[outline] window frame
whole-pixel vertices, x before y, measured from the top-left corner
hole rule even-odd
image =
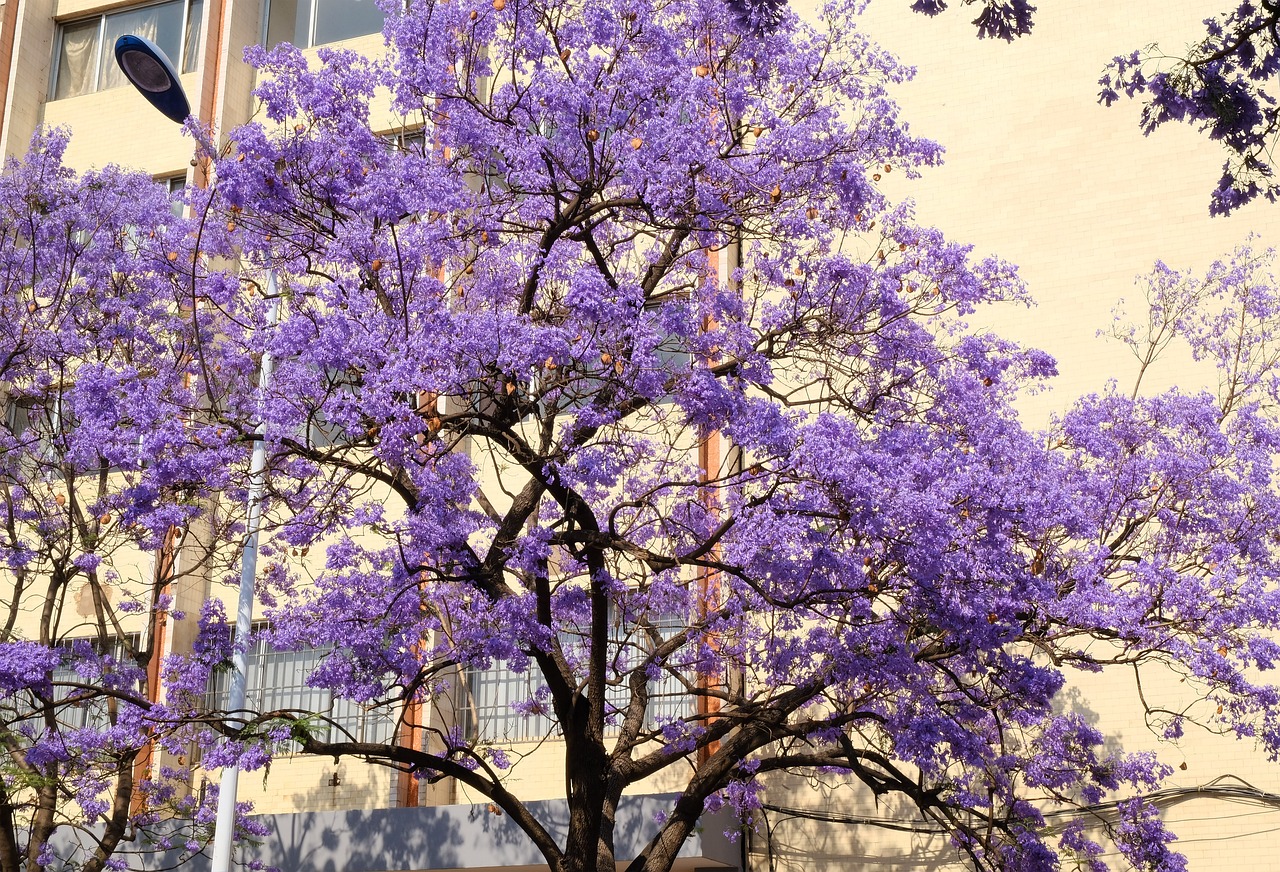
[[[323,42],[316,42],[317,25],[319,18],[319,0],[306,0],[309,4],[310,13],[307,25],[307,37],[305,45],[298,45],[289,39],[279,40],[275,43],[269,42],[273,0],[265,0],[265,5],[260,36],[260,44],[269,50],[282,42],[288,42],[303,50],[311,49],[323,45],[331,45],[351,39],[363,38],[381,32],[382,28],[365,34],[358,34],[338,40]],[[383,19],[384,26],[386,18],[384,14]]]
[[[170,58],[181,76],[196,70],[185,70],[187,62],[186,46],[192,8],[195,3],[201,3],[201,17],[204,11],[203,0],[152,0],[102,11],[94,14],[58,21],[53,41],[46,101],[53,102],[100,93],[111,88],[101,88],[103,60],[106,50],[103,44],[108,18],[147,8],[179,3],[182,9],[181,24],[179,30],[179,50],[177,58]],[[98,23],[93,64],[92,89],[58,98],[56,91],[62,66],[61,62],[64,34],[67,28],[83,24],[94,20]],[[205,39],[204,24],[202,19],[193,49],[198,57]]]
[[[157,176],[155,180],[157,184],[164,186],[166,194],[170,204],[170,210],[175,218],[183,218],[186,212],[186,205],[174,195],[179,195],[188,187],[188,176],[186,172],[172,174]]]

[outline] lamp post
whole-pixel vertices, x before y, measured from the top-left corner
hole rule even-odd
[[[245,643],[251,632],[261,507],[265,483],[265,421],[260,421],[255,431],[255,439],[251,457],[245,537],[241,557],[241,573],[236,617],[232,680],[227,711],[237,714],[244,713],[246,704],[248,653]],[[147,100],[169,119],[181,124],[190,116],[190,106],[174,67],[162,50],[148,39],[134,35],[124,35],[114,44],[116,60],[124,75]],[[229,872],[235,820],[239,765],[229,765],[222,769],[218,806],[215,824],[212,872]],[[266,298],[269,302],[267,324],[270,328],[277,323],[279,298],[278,278],[274,269],[269,269]],[[273,370],[270,352],[264,351],[260,364],[259,393],[265,391]]]

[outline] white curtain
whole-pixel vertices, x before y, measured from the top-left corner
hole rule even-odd
[[[180,46],[178,36],[181,29],[182,0],[107,15],[102,48],[101,73],[97,87],[101,90],[128,84],[115,60],[114,49],[116,40],[123,35],[130,34],[143,37],[155,43],[177,65]]]
[[[53,96],[55,100],[87,93],[94,91],[100,20],[96,18],[90,21],[67,25],[62,28],[57,73]]]
[[[202,21],[204,10],[204,0],[192,0],[189,7],[186,29],[183,38],[181,72],[185,73],[194,72],[198,67],[200,60]]]

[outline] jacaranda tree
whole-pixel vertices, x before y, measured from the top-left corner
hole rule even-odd
[[[191,380],[196,374],[198,338],[190,308],[191,241],[172,218],[167,198],[148,176],[112,170],[77,177],[61,164],[65,133],[36,136],[28,155],[0,175],[0,394],[5,412],[0,437],[0,746],[0,869],[33,871],[54,862],[52,843],[67,831],[87,825],[84,849],[75,856],[79,869],[98,870],[134,851],[172,844],[198,851],[208,833],[206,812],[186,789],[180,756],[186,751],[180,722],[150,710],[160,694],[164,619],[173,588],[200,574],[205,559],[188,547],[185,568],[174,564],[176,532],[198,520],[198,497],[217,479],[186,461],[191,414],[201,406]]]
[[[73,386],[84,443],[138,487],[119,487],[110,510],[139,531],[136,545],[159,546],[163,532],[204,522],[202,560],[233,569],[243,531],[250,445],[265,442],[261,640],[330,652],[308,680],[406,721],[392,739],[349,735],[323,712],[211,710],[205,689],[233,644],[211,603],[190,656],[167,660],[163,698],[148,698],[122,681],[113,694],[138,735],[204,746],[203,764],[256,766],[282,751],[376,762],[426,782],[454,778],[516,822],[556,872],[615,869],[614,817],[624,791],[659,773],[683,785],[653,839],[631,865],[636,872],[666,872],[705,809],[730,803],[748,816],[773,773],[823,771],[875,794],[901,794],[951,836],[975,869],[1056,869],[1061,857],[1102,869],[1100,841],[1143,868],[1181,868],[1144,793],[1168,774],[1147,754],[1124,755],[1079,715],[1054,709],[1070,670],[1161,665],[1205,701],[1206,725],[1280,747],[1274,690],[1254,682],[1273,663],[1276,402],[1273,287],[1264,256],[1242,251],[1202,282],[1165,270],[1151,279],[1151,313],[1123,335],[1147,364],[1174,334],[1225,371],[1222,392],[1145,396],[1113,388],[1083,400],[1046,433],[1028,433],[1010,407],[1017,391],[1054,371],[1048,357],[967,327],[976,306],[1026,299],[1013,267],[969,254],[885,199],[875,184],[887,173],[911,173],[938,160],[934,144],[911,137],[885,91],[906,72],[857,30],[856,3],[834,0],[808,25],[783,8],[745,14],[719,0],[453,0],[415,3],[389,16],[386,57],[323,50],[312,65],[293,47],[256,51],[263,121],[224,134],[209,187],[191,194],[191,219],[112,218],[157,233],[120,232],[118,263],[145,254],[157,279],[116,280],[137,290],[152,318],[119,319],[163,349],[165,364],[131,369],[119,342],[91,326],[117,273],[68,272],[65,281],[85,314],[58,334],[76,337],[57,384]],[[500,668],[529,676],[515,713],[565,742],[567,836],[554,836],[512,780],[520,756],[466,715],[470,675]],[[47,639],[6,643],[0,677],[29,694],[68,661]],[[370,129],[374,101],[387,98],[419,138]],[[47,744],[56,724],[13,727],[14,759]],[[1050,836],[1044,815],[1126,798]],[[39,524],[16,520],[14,543],[40,541]],[[1200,709],[1160,718],[1174,739]],[[81,566],[97,552],[92,540],[74,546]]]

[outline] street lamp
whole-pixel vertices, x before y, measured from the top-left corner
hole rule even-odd
[[[148,39],[134,35],[124,35],[117,40],[114,50],[117,63],[125,76],[149,102],[170,120],[182,124],[190,114],[190,106],[175,69],[163,51]]]
[[[261,421],[255,431],[255,439],[250,465],[250,476],[247,503],[246,533],[242,549],[241,572],[236,620],[232,678],[227,711],[238,713],[245,711],[246,702],[248,653],[245,643],[251,633],[261,505],[264,489],[265,449],[265,421]],[[162,50],[149,40],[135,35],[123,35],[115,43],[115,57],[124,75],[153,106],[176,123],[185,123],[190,114],[190,106],[174,67]],[[239,769],[237,764],[222,769],[212,857],[212,872],[230,872],[231,852],[234,831]],[[269,302],[267,325],[277,324],[279,295],[277,275],[272,268],[268,274],[267,298]],[[259,391],[265,391],[271,374],[272,362],[270,352],[263,352],[260,367]]]

